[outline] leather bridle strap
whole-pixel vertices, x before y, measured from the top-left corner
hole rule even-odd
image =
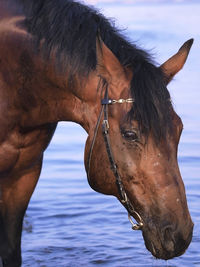
[[[116,100],[112,100],[108,98],[108,87],[106,84],[105,95],[101,102],[102,106],[97,122],[92,142],[89,153],[88,160],[88,169],[87,167],[88,173],[88,180],[90,183],[90,168],[92,153],[96,138],[100,123],[102,115],[103,114],[105,115],[104,116],[102,124],[102,131],[106,147],[107,154],[110,162],[111,168],[116,179],[116,184],[118,189],[120,200],[119,198],[120,201],[128,211],[128,217],[132,225],[132,229],[134,230],[138,230],[142,228],[143,224],[142,220],[140,216],[135,210],[133,206],[128,198],[123,185],[121,177],[118,171],[117,165],[116,165],[111,146],[110,141],[109,131],[108,112],[108,105],[118,103],[131,102],[135,101],[134,100],[130,98],[125,100],[123,99]],[[138,223],[134,223],[131,217],[135,216]]]

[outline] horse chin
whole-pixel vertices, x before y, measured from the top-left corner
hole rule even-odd
[[[189,245],[192,239],[192,230],[186,240],[183,239],[180,235],[174,236],[169,240],[162,239],[159,234],[153,236],[149,234],[149,230],[143,229],[143,236],[147,250],[149,250],[153,256],[157,259],[167,260],[180,256],[185,253],[185,252]]]

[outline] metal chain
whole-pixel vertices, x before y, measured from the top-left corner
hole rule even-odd
[[[127,98],[129,99],[125,99],[113,100],[115,99],[111,100],[112,102],[112,104],[120,103],[118,104],[127,103],[133,103],[134,101],[134,99],[132,98]]]

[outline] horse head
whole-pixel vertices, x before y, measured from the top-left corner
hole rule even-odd
[[[193,225],[188,209],[184,185],[182,180],[177,161],[177,152],[179,141],[183,127],[182,121],[173,108],[166,86],[177,72],[182,68],[187,58],[193,40],[187,41],[176,54],[159,67],[143,63],[136,70],[136,66],[124,66],[104,43],[97,39],[97,74],[102,81],[102,99],[98,99],[99,106],[103,105],[98,118],[98,123],[90,130],[85,151],[85,163],[90,185],[94,190],[102,193],[116,196],[138,223],[134,225],[141,229],[147,249],[157,258],[164,259],[169,259],[183,254],[190,243],[192,237]],[[103,132],[100,128],[103,123]]]

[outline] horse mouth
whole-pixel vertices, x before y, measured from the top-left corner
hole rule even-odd
[[[148,234],[146,234],[143,230],[143,235],[146,247],[156,259],[160,259],[167,260],[183,255],[187,249],[192,239],[192,231],[191,231],[186,239],[182,239],[184,238],[179,234],[176,235],[169,240],[161,239],[157,233],[156,238],[151,237],[151,239],[148,238]]]

